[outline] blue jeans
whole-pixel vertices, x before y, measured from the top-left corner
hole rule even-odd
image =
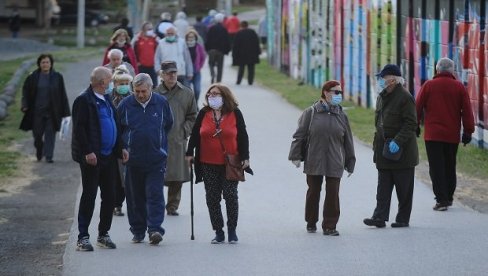
[[[198,101],[201,90],[201,73],[199,72],[194,72],[193,78],[191,81],[191,82],[193,89],[195,97],[195,99],[198,105]]]
[[[129,223],[131,232],[135,235],[144,236],[146,229],[148,233],[154,232],[158,232],[164,235],[165,231],[161,226],[164,220],[165,204],[163,189],[165,170],[166,164],[160,164],[146,167],[126,166],[126,199]]]

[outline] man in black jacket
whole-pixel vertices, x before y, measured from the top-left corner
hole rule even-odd
[[[222,78],[223,65],[224,61],[224,55],[227,55],[230,51],[230,38],[228,32],[222,23],[224,19],[224,15],[220,13],[215,15],[214,19],[216,23],[211,27],[209,29],[207,35],[207,40],[205,43],[205,47],[207,52],[209,56],[209,63],[212,83],[217,82],[221,82]],[[214,67],[217,67],[217,77],[215,74]]]
[[[240,84],[242,80],[244,73],[246,65],[248,69],[248,84],[251,85],[253,84],[255,68],[255,64],[259,63],[259,56],[261,53],[261,49],[258,36],[253,29],[248,28],[248,21],[242,21],[240,25],[241,25],[241,30],[239,30],[235,36],[234,40],[232,53],[234,66],[239,66],[237,80],[236,84]]]
[[[79,163],[81,171],[83,189],[79,207],[78,220],[78,226],[79,232],[77,246],[78,251],[94,251],[89,239],[88,230],[94,210],[98,187],[100,187],[101,193],[100,222],[98,228],[99,234],[97,240],[97,246],[104,248],[116,249],[116,245],[112,242],[108,233],[111,226],[115,198],[116,160],[121,154],[119,125],[116,110],[107,94],[112,75],[110,69],[103,67],[96,67],[91,74],[91,86],[75,99],[73,106],[73,115],[72,156],[73,160]]]

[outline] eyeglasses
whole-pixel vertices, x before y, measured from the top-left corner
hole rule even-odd
[[[328,91],[328,93],[334,93],[336,95],[342,94],[343,92],[339,90],[330,90],[332,91]]]
[[[221,95],[222,94],[218,91],[210,91],[206,94],[208,98],[209,97],[212,97]]]

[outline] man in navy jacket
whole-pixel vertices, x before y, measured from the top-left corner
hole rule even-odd
[[[173,116],[168,102],[165,97],[151,91],[153,85],[150,75],[143,73],[136,75],[132,82],[134,94],[125,98],[120,104],[117,109],[121,122],[123,146],[123,161],[127,164],[126,179],[126,192],[128,216],[131,231],[134,235],[132,241],[137,244],[144,240],[146,230],[149,235],[149,241],[152,246],[161,243],[165,230],[161,227],[164,220],[165,204],[163,189],[164,178],[166,167],[168,144],[167,136],[173,124]]]
[[[88,230],[93,214],[98,187],[100,187],[101,193],[100,222],[98,228],[99,234],[97,240],[97,246],[104,248],[116,249],[116,245],[112,242],[108,233],[111,226],[115,195],[116,159],[121,156],[120,134],[116,110],[107,94],[112,75],[110,70],[104,67],[96,67],[91,74],[91,85],[80,95],[74,100],[72,118],[73,124],[72,147],[72,159],[80,164],[83,191],[81,196],[78,217],[78,224],[79,232],[77,246],[78,251],[94,251],[89,239]]]

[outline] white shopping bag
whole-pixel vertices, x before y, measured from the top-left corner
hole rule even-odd
[[[60,129],[59,134],[59,139],[63,141],[67,138],[70,127],[71,121],[71,116],[67,117],[64,117],[62,120]]]

